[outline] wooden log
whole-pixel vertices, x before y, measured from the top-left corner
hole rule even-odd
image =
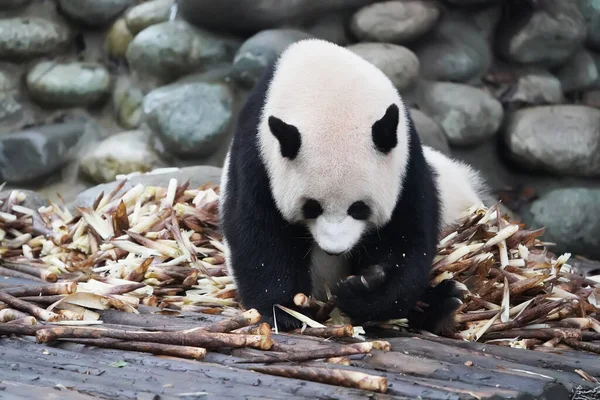
[[[571,371],[580,368],[595,376],[600,376],[600,364],[598,364],[596,355],[586,357],[587,353],[579,353],[572,356],[543,353],[537,351],[500,346],[425,335],[420,335],[398,332],[396,336],[404,336],[388,339],[394,349],[409,348],[411,352],[419,351],[425,356],[438,359],[444,355],[444,360],[456,360],[456,362],[464,362],[476,357],[481,357],[479,362],[486,360],[493,363],[500,363],[511,362],[514,369],[519,365],[529,367],[540,368],[532,371],[557,377],[556,371]]]
[[[0,339],[0,367],[2,378],[25,382],[32,382],[50,389],[59,381],[64,385],[95,396],[117,400],[144,399],[143,394],[148,394],[148,398],[183,399],[180,393],[207,392],[214,398],[276,399],[284,396],[296,399],[311,399],[327,397],[333,399],[361,399],[367,396],[375,400],[390,400],[395,397],[383,394],[313,382],[255,373],[249,370],[222,365],[231,361],[231,357],[208,351],[205,362],[199,363],[177,358],[158,357],[145,354],[90,347],[75,343],[58,342],[49,349],[53,356],[40,356],[40,345],[22,340]],[[108,365],[116,360],[125,360],[129,364],[122,368],[113,368]],[[56,368],[57,364],[68,367]],[[125,372],[128,379],[122,379]]]

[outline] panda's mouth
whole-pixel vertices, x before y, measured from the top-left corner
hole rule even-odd
[[[362,236],[366,227],[366,223],[349,217],[342,218],[338,220],[332,220],[321,216],[309,223],[309,228],[316,242],[323,252],[331,256],[339,256],[349,251],[354,248]]]

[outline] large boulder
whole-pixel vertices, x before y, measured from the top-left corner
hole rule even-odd
[[[527,108],[508,114],[503,137],[509,151],[509,157],[516,165],[531,171],[541,171],[561,176],[575,176],[600,177],[600,110],[585,106],[571,105],[558,105],[556,106],[542,106]]]
[[[392,82],[397,89],[401,92],[414,86],[419,76],[419,61],[416,55],[412,51],[405,47],[398,45],[386,43],[358,43],[348,46],[347,48],[373,64],[383,72]]]
[[[441,14],[439,7],[434,2],[417,0],[409,1],[389,1],[377,2],[364,7],[355,13],[350,22],[350,27],[355,36],[362,42],[380,42],[400,44],[409,43],[423,36],[433,28]]]
[[[561,188],[549,191],[530,205],[528,210],[522,214],[524,222],[531,228],[545,227],[546,229],[543,239],[557,244],[556,248],[552,248],[552,252],[562,253],[567,252],[585,256],[596,260],[600,259],[600,219],[595,216],[600,215],[600,189],[578,188]]]
[[[445,82],[428,82],[420,86],[420,109],[442,126],[451,146],[472,146],[483,142],[494,136],[498,131],[503,119],[504,113],[502,106],[499,101],[482,89],[462,84]]]
[[[247,36],[262,30],[308,23],[328,14],[341,13],[348,10],[354,10],[377,0],[329,0],[325,1],[313,0],[287,0],[283,1],[263,0],[242,1],[234,0],[178,0],[178,11],[184,19],[198,26],[212,30],[225,32]]]

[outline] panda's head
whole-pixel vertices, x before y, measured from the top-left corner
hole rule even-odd
[[[270,188],[278,209],[289,223],[305,223],[320,248],[330,254],[340,254],[351,251],[366,232],[381,226],[389,221],[397,201],[407,164],[409,135],[406,109],[396,89],[387,77],[376,67],[351,51],[332,43],[316,39],[308,39],[293,44],[284,51],[277,62],[268,90],[258,129],[260,150],[270,179]]]

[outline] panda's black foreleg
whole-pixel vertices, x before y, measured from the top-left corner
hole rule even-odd
[[[408,317],[411,328],[429,331],[437,334],[442,332],[451,333],[455,329],[454,317],[454,313],[462,303],[465,293],[460,284],[452,280],[445,280],[437,285],[428,288],[420,300],[422,304],[417,308],[413,308]]]
[[[238,294],[245,309],[256,308],[262,316],[262,320],[274,327],[274,311],[278,329],[285,330],[301,327],[302,322],[273,305],[277,304],[306,313],[306,310],[298,310],[293,303],[294,296],[298,293],[311,293],[311,281],[309,272],[310,250],[310,243],[307,239],[308,233],[301,228],[273,220],[267,214],[257,218],[256,213],[243,213],[238,220],[230,215],[224,220],[230,262],[236,282]]]
[[[368,258],[368,263],[360,267],[357,274],[339,282],[332,292],[337,298],[337,306],[356,323],[363,323],[367,321],[378,321],[401,318],[406,318],[417,303],[427,291],[431,261],[431,256],[424,255],[423,248],[415,249],[409,253],[398,253],[392,248],[387,249],[383,242],[379,242],[376,251],[371,253],[377,256]]]

